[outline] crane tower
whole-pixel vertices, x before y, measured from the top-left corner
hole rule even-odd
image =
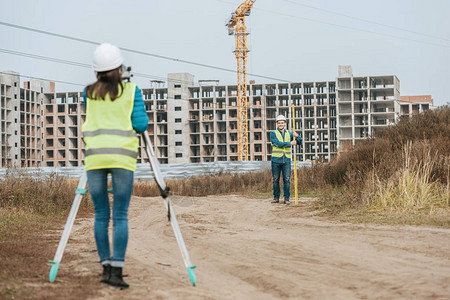
[[[248,107],[247,96],[247,73],[246,64],[248,51],[247,44],[247,32],[245,22],[245,17],[250,15],[250,11],[253,5],[256,0],[246,0],[233,12],[230,19],[226,25],[229,35],[235,35],[236,46],[235,47],[235,54],[237,61],[237,93],[238,115],[238,156],[240,161],[244,160],[245,161],[249,159],[248,146],[248,120],[247,111]]]

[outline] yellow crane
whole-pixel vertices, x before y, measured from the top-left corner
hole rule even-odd
[[[253,3],[257,0],[246,0],[233,12],[230,19],[226,25],[229,35],[235,35],[236,46],[234,50],[237,61],[237,93],[238,115],[238,156],[240,161],[244,160],[245,161],[249,159],[248,146],[248,120],[247,111],[248,107],[247,96],[247,74],[246,63],[248,51],[247,42],[247,32],[245,22],[245,17],[250,15],[250,11],[253,6]]]

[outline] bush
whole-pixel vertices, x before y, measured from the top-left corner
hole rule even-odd
[[[387,127],[376,134],[373,138],[361,141],[349,152],[341,153],[339,157],[330,163],[319,165],[311,170],[305,171],[308,179],[299,178],[300,182],[314,190],[324,190],[329,186],[333,187],[333,197],[335,197],[335,188],[341,189],[341,199],[350,203],[359,202],[360,204],[393,209],[404,209],[408,208],[432,210],[436,206],[448,208],[448,192],[450,184],[450,108],[446,106],[435,110],[430,110],[412,117],[404,117],[396,125]]]

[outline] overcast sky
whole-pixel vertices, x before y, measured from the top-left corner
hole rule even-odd
[[[247,20],[249,31],[249,47],[248,72],[288,81],[319,81],[336,80],[338,65],[352,65],[354,76],[395,75],[400,78],[401,95],[415,95],[432,94],[436,105],[442,105],[450,101],[450,0],[381,0],[375,1],[353,0],[256,0],[251,15]],[[234,70],[237,65],[233,52],[234,37],[228,35],[224,22],[243,0],[149,0],[143,1],[89,0],[66,1],[54,0],[1,0],[0,21],[100,43],[107,41],[121,47],[188,61]],[[12,51],[91,65],[95,45],[10,27],[0,24],[0,71],[13,70],[25,75],[85,85],[95,79],[93,69],[4,53]],[[219,79],[221,84],[236,84],[236,75],[226,71],[128,52],[124,52],[125,63],[132,66],[135,72],[162,78],[173,72],[188,72],[195,75],[195,81],[203,79]],[[79,91],[83,86],[56,83],[57,91]],[[133,80],[142,88],[151,86],[148,78],[137,77]],[[275,82],[268,79],[248,76],[258,83]]]

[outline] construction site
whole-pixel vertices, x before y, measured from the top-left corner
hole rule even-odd
[[[248,107],[248,160],[271,161],[271,143],[268,135],[276,128],[275,116],[285,115],[292,127],[292,103],[294,107],[295,126],[303,138],[304,144],[296,146],[297,161],[329,161],[346,147],[354,145],[360,140],[373,135],[379,129],[393,124],[403,115],[413,115],[433,108],[432,96],[400,96],[400,80],[395,75],[385,76],[354,76],[350,66],[340,66],[335,81],[263,84],[250,83],[247,87]],[[228,85],[196,83],[194,75],[186,73],[168,74],[168,82],[153,82],[153,87],[141,89],[148,118],[148,133],[155,148],[158,161],[163,164],[174,163],[188,163],[238,160],[238,116],[237,85]],[[84,149],[80,128],[85,118],[85,106],[81,91],[55,92],[55,83],[36,79],[26,81],[24,87],[20,87],[20,74],[6,71],[0,74],[1,120],[1,167],[15,166],[20,167],[73,167],[82,166]],[[144,150],[142,141],[137,162],[143,162]]]

